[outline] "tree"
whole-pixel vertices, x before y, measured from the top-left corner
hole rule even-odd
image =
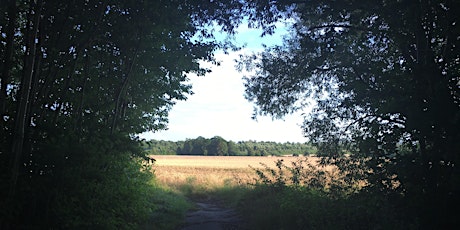
[[[193,150],[193,146],[191,141],[190,140],[186,140],[183,145],[179,152],[178,153],[182,155],[191,155],[191,153]]]
[[[228,154],[232,156],[238,156],[243,155],[243,154],[238,146],[235,142],[230,140],[227,144],[228,148]]]
[[[200,136],[195,139],[192,140],[193,150],[192,148],[191,155],[208,155],[208,151],[207,146],[208,146],[210,141],[207,139],[203,137]]]
[[[311,98],[315,99],[316,107],[306,119],[303,126],[305,133],[318,147],[325,160],[346,168],[351,172],[356,171],[355,178],[364,177],[370,181],[369,190],[401,194],[417,201],[419,205],[412,205],[414,212],[420,212],[421,225],[427,228],[446,227],[454,224],[456,219],[449,208],[459,208],[458,190],[460,144],[460,89],[458,85],[460,68],[460,39],[459,15],[460,5],[457,1],[311,1],[304,3],[293,1],[280,1],[270,10],[279,9],[278,14],[292,15],[291,36],[285,38],[283,45],[268,48],[260,54],[247,57],[241,64],[257,72],[246,79],[246,98],[256,104],[255,114],[281,117],[286,114],[304,108]],[[275,20],[271,11],[263,11],[253,15],[256,21]],[[370,170],[353,171],[349,161],[358,161]],[[254,1],[254,4],[264,5],[263,1]],[[348,153],[353,153],[349,158],[341,157]]]
[[[241,4],[237,1],[228,1],[221,3],[202,1],[104,1],[94,0],[71,2],[49,0],[27,1],[7,0],[5,4],[0,4],[0,110],[1,116],[0,143],[1,181],[0,204],[3,208],[0,217],[0,228],[7,229],[12,226],[20,228],[62,228],[85,228],[92,224],[100,224],[101,228],[116,229],[139,224],[138,213],[125,211],[137,208],[130,205],[115,205],[124,202],[115,196],[117,192],[120,197],[132,195],[132,205],[139,205],[141,187],[135,191],[137,185],[146,185],[149,179],[141,173],[137,159],[142,157],[135,134],[166,128],[168,112],[177,100],[184,100],[191,91],[187,74],[192,73],[202,76],[210,70],[199,65],[200,60],[216,63],[213,53],[216,49],[227,49],[233,47],[230,43],[216,41],[210,28],[211,24],[229,33],[241,22],[242,15],[235,13]],[[90,215],[91,206],[99,202],[102,211],[94,215]],[[72,205],[80,202],[88,205],[77,208]],[[89,218],[87,223],[78,222],[79,218]],[[114,179],[123,177],[117,187]],[[125,221],[118,215],[124,215]]]
[[[227,141],[222,138],[223,137],[216,136],[212,138],[211,138],[207,147],[207,151],[208,155],[212,155],[219,156],[229,155],[228,152],[228,146]]]

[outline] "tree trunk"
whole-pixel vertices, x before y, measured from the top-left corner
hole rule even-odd
[[[120,115],[120,111],[122,110],[122,102],[123,96],[126,92],[129,80],[135,61],[136,57],[138,53],[139,45],[138,45],[135,51],[132,59],[127,71],[125,79],[124,79],[116,98],[115,104],[115,108],[112,120],[111,130],[111,134],[113,134],[116,128],[117,124],[117,120]],[[140,43],[140,41],[139,40],[138,44]]]
[[[36,3],[30,0],[30,9],[28,14],[25,45],[26,49],[24,59],[24,63],[23,76],[20,87],[20,91],[16,115],[12,147],[13,161],[11,167],[11,172],[8,196],[9,200],[13,200],[16,193],[16,188],[23,152],[25,132],[26,132],[26,126],[29,124],[27,120],[28,116],[27,112],[34,73],[35,57],[37,48],[38,30],[42,5],[42,1],[40,0]]]
[[[16,16],[17,11],[16,0],[10,0],[8,8],[8,15],[9,19],[6,32],[6,47],[4,59],[4,64],[2,70],[0,89],[0,115],[4,115],[6,112],[7,84],[8,86],[10,75],[10,71],[12,67],[13,50],[14,38],[14,32],[16,19],[17,15]]]

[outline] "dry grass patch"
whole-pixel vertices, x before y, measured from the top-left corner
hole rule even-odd
[[[316,166],[317,157],[256,157],[234,156],[190,156],[168,155],[156,155],[152,156],[156,162],[153,168],[158,181],[163,184],[169,187],[181,190],[188,190],[192,189],[205,191],[227,186],[245,186],[249,183],[254,183],[257,176],[254,169],[262,169],[266,166],[272,168],[276,168],[276,162],[281,159],[284,165],[290,166],[295,162],[301,159],[305,159],[310,163]]]
[[[271,157],[249,156],[195,156],[173,155],[151,155],[156,161],[156,166],[171,166],[194,167],[199,167],[222,168],[232,169],[239,168],[248,168],[249,166],[256,167],[263,167],[259,164],[261,163],[265,164],[271,167],[275,167],[275,163],[278,159],[282,159],[288,166],[292,162],[294,162],[301,158],[306,158],[304,157]],[[318,158],[314,157],[308,157],[309,161],[315,162]]]
[[[187,166],[165,166],[159,165],[154,167],[156,177],[159,182],[173,188],[187,184],[190,185],[194,185],[206,189],[211,189],[226,186],[234,186],[246,184],[250,181],[251,176],[254,172],[249,168],[222,168]]]

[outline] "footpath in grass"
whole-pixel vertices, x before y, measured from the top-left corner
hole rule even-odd
[[[227,207],[222,205],[220,201],[212,199],[207,200],[201,200],[195,202],[195,207],[187,213],[185,220],[180,229],[183,230],[205,230],[236,229],[245,229],[245,223],[241,215],[233,208]]]
[[[173,190],[162,185],[155,181],[152,181],[152,185],[154,188],[154,194],[152,194],[152,198],[151,202],[153,207],[152,213],[153,213],[148,222],[144,225],[143,230],[154,230],[158,229],[165,230],[170,230],[177,229],[177,226],[181,224],[187,210],[193,207],[193,204],[189,202],[187,198]]]
[[[208,161],[207,165],[198,165],[195,160],[183,165],[172,165],[160,164],[154,169],[159,183],[170,191],[177,197],[182,197],[188,205],[168,210],[181,210],[163,220],[174,220],[175,228],[154,228],[158,229],[180,229],[184,230],[197,229],[264,229],[268,230],[285,229],[423,229],[417,216],[410,212],[411,208],[401,208],[411,204],[411,200],[407,200],[394,193],[385,193],[378,190],[372,190],[369,186],[364,189],[360,186],[368,185],[359,181],[344,180],[341,173],[327,168],[318,168],[308,162],[309,159],[293,162],[290,167],[285,165],[286,161],[291,158],[277,159],[274,167],[267,167],[247,169],[240,167],[211,167],[212,159],[221,164],[229,162],[219,158],[203,158]],[[256,158],[247,158],[246,163]],[[161,214],[166,215],[167,211]]]
[[[186,214],[182,224],[179,229],[184,230],[208,230],[231,229],[239,230],[246,229],[246,221],[239,211],[238,208],[238,203],[247,191],[244,187],[238,186],[230,186],[230,185],[219,187],[208,187],[202,184],[198,184],[190,180],[187,184],[180,185],[180,193],[184,195],[193,206]]]
[[[144,229],[187,230],[199,229],[200,230],[206,230],[233,229],[238,230],[247,229],[245,220],[238,210],[238,203],[248,190],[244,186],[225,184],[205,183],[200,179],[195,179],[191,177],[186,180],[174,183],[170,181],[166,184],[164,180],[155,181],[156,191],[153,202],[155,207],[155,214],[151,219]]]

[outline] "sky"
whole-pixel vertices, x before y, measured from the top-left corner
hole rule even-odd
[[[243,76],[248,73],[238,72],[235,68],[235,60],[240,53],[259,51],[262,49],[262,43],[269,45],[281,43],[283,34],[282,25],[274,36],[260,38],[261,31],[241,26],[235,39],[240,45],[247,44],[245,49],[227,54],[220,52],[216,53],[216,58],[221,61],[221,66],[214,66],[210,64],[203,63],[211,68],[212,72],[202,77],[198,77],[192,74],[188,76],[192,85],[193,95],[189,95],[187,100],[177,102],[169,113],[169,119],[168,130],[144,133],[140,137],[147,139],[178,141],[195,138],[199,136],[207,138],[219,136],[229,141],[246,141],[250,140],[258,141],[293,142],[304,142],[308,140],[303,136],[301,126],[303,119],[300,113],[286,116],[283,120],[275,120],[270,117],[258,116],[256,120],[252,119],[254,105],[244,98],[244,91]]]

